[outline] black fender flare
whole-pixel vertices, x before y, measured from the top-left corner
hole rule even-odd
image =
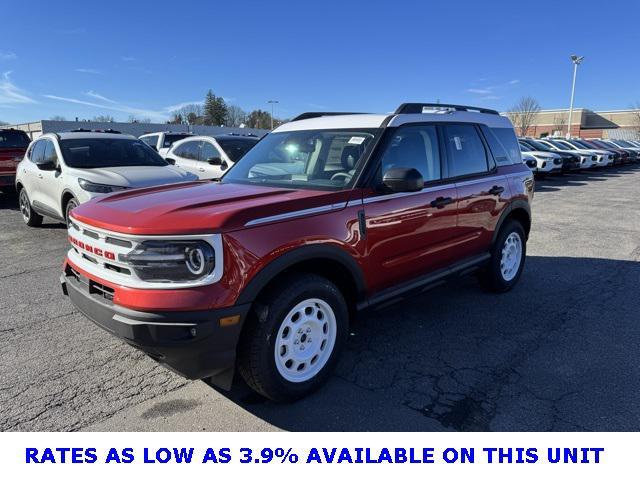
[[[366,285],[363,272],[354,258],[346,251],[339,247],[323,244],[314,244],[299,247],[284,253],[266,265],[254,276],[244,288],[238,298],[235,304],[241,304],[253,302],[268,283],[279,274],[298,263],[309,260],[330,260],[338,262],[348,270],[356,286],[358,297],[363,296],[366,290]]]
[[[517,199],[513,201],[505,208],[500,217],[493,232],[491,244],[493,245],[502,226],[507,217],[516,210],[523,210],[528,216],[531,222],[531,211],[530,204],[526,201],[521,199]]]

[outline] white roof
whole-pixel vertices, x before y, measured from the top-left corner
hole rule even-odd
[[[274,130],[274,133],[292,131],[330,129],[353,128],[379,128],[388,115],[376,114],[354,114],[352,115],[343,115],[327,116],[289,122],[282,125]]]
[[[135,139],[133,135],[126,134],[106,133],[102,132],[62,132],[57,134],[60,139],[76,139],[99,138],[105,138],[130,139]]]
[[[275,129],[273,133],[292,131],[352,128],[379,128],[389,115],[379,114],[353,114],[349,115],[332,115],[289,122]],[[509,119],[504,116],[477,112],[459,111],[449,111],[442,113],[406,114],[391,114],[392,118],[387,126],[394,127],[407,123],[426,122],[456,122],[484,124],[492,128],[513,128]]]

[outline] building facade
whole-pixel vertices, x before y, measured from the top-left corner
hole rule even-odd
[[[570,130],[571,136],[585,138],[615,138],[640,139],[640,110],[621,110],[593,111],[581,108],[573,110]],[[518,131],[517,133],[522,136],[540,137],[551,136],[563,136],[567,135],[569,111],[567,108],[557,110],[542,110],[537,113],[532,124],[525,133]],[[505,115],[511,115],[508,111]]]

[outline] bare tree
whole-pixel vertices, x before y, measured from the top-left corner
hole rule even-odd
[[[238,127],[247,121],[247,113],[241,108],[235,105],[227,105],[226,125],[230,127]]]
[[[552,133],[555,134],[559,131],[561,135],[563,133],[567,124],[567,119],[564,114],[560,113],[558,113],[554,115],[554,116],[552,128]]]
[[[53,115],[55,116],[51,116],[50,119],[52,121],[64,121],[68,120],[63,116],[59,115]]]
[[[100,115],[93,117],[92,121],[97,122],[115,122],[114,117],[113,117],[109,115]]]
[[[526,136],[529,129],[535,122],[535,120],[541,108],[537,100],[529,96],[524,96],[508,112],[508,116],[516,129],[517,133],[521,136]]]
[[[203,116],[203,109],[201,104],[193,103],[195,104],[191,104],[185,105],[179,109],[171,112],[175,119],[180,118],[182,123],[191,124],[197,124],[199,118]]]

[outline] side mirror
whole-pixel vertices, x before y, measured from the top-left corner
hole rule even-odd
[[[57,162],[53,161],[44,161],[46,162],[36,164],[38,168],[39,169],[45,171],[53,171],[58,169],[58,165]]]
[[[210,157],[207,159],[207,163],[214,166],[221,166],[222,164],[222,159],[219,157]]]
[[[393,192],[412,192],[421,190],[424,186],[424,181],[422,176],[419,171],[414,168],[392,168],[386,171],[382,180],[383,185]]]

